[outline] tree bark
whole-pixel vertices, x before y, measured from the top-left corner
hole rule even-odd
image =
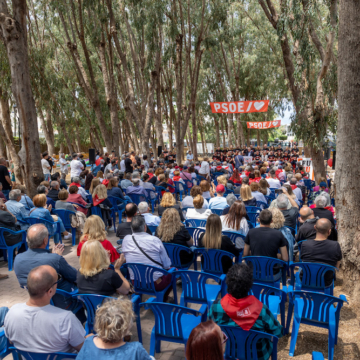
[[[3,139],[5,139],[5,136],[3,135],[1,136],[0,137],[0,157],[2,158],[6,158],[6,147]]]
[[[352,165],[349,155],[349,146],[351,146],[351,157],[356,159],[360,152],[360,147],[356,144],[360,144],[360,94],[359,90],[360,76],[360,8],[358,0],[341,0],[339,18],[338,81],[338,102],[339,106],[337,136],[337,152],[335,180],[336,188],[336,206],[339,241],[343,252],[342,267],[344,272],[343,281],[343,288],[352,294],[355,301],[359,302],[360,281],[360,209],[359,205],[360,197],[360,189],[358,185],[359,172],[357,167]]]
[[[220,133],[219,120],[217,119],[217,115],[215,115],[214,120],[215,124],[216,138],[216,148],[219,148],[220,146]]]
[[[45,122],[45,119],[42,111],[39,105],[38,108],[38,113],[40,120],[41,125],[45,138],[47,146],[48,152],[51,156],[52,155],[55,153],[54,150],[54,144],[51,137],[47,122]],[[51,119],[50,113],[49,116]]]

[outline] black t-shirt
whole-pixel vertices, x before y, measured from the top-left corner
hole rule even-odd
[[[114,270],[106,269],[95,275],[90,277],[86,277],[79,272],[77,274],[77,285],[79,290],[79,294],[96,294],[106,296],[111,296],[115,294],[117,289],[121,287],[123,283],[122,279],[120,277]]]
[[[331,211],[324,208],[314,208],[313,210],[315,217],[319,217],[319,219],[324,218],[325,218],[331,221],[332,225],[335,226],[334,219]]]
[[[296,227],[296,223],[299,212],[299,209],[296,207],[291,207],[290,209],[286,210],[281,210],[282,214],[283,213],[285,220],[284,226],[288,226],[293,228],[294,230]]]
[[[126,158],[125,161],[125,172],[128,173],[130,172],[131,173],[133,172],[132,163],[131,159],[130,158]]]
[[[231,253],[235,256],[239,256],[240,250],[236,248],[234,244],[230,239],[228,236],[222,236],[222,241],[220,250],[226,251]],[[223,257],[222,260],[222,265],[224,274],[226,274],[233,264],[233,260],[227,257]],[[198,247],[204,247],[202,243],[202,240],[204,236],[204,232],[203,234],[201,234],[198,240]]]
[[[122,239],[127,235],[132,235],[131,222],[123,222],[118,225],[116,232],[116,236]],[[152,235],[152,232],[148,229],[150,228],[146,227],[146,232],[150,235]]]
[[[304,223],[299,227],[298,232],[295,238],[296,241],[298,242],[304,240],[311,240],[315,239],[316,235],[315,225],[316,223],[316,219],[312,219],[310,220],[309,220]]]
[[[308,240],[303,242],[301,248],[301,262],[311,262],[322,263],[330,265],[336,267],[337,262],[342,259],[342,254],[340,246],[337,242],[330,240],[317,241],[315,240]],[[325,285],[330,286],[333,278],[331,272],[327,272],[325,275]]]
[[[1,182],[3,186],[3,190],[11,190],[11,186],[10,185],[5,178],[5,176],[8,176],[10,178],[9,172],[6,166],[2,165],[0,165],[0,182]]]
[[[148,182],[152,183],[155,187],[157,181],[157,177],[155,175],[149,179]]]
[[[251,256],[264,256],[268,257],[277,258],[279,248],[289,245],[281,231],[274,229],[266,227],[259,227],[257,228],[250,229],[245,239],[245,244],[250,245]]]

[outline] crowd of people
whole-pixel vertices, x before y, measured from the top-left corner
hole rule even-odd
[[[4,187],[0,195],[0,227],[12,230],[27,230],[27,248],[20,246],[14,262],[14,270],[20,285],[28,290],[29,299],[26,303],[0,309],[0,326],[4,325],[6,337],[20,350],[42,353],[65,352],[79,352],[77,359],[114,358],[121,356],[134,360],[151,359],[140,343],[127,341],[134,317],[131,303],[127,298],[132,292],[134,274],[121,267],[126,263],[136,263],[170,269],[173,265],[163,243],[170,243],[185,246],[189,249],[180,253],[181,264],[185,266],[193,262],[193,247],[224,250],[236,257],[242,252],[244,256],[265,256],[286,261],[293,260],[298,251],[298,243],[302,241],[301,256],[303,261],[323,263],[339,267],[342,256],[337,240],[335,208],[331,204],[327,182],[324,178],[312,194],[313,202],[312,206],[304,206],[304,201],[310,199],[303,182],[308,176],[299,162],[297,146],[283,151],[265,145],[263,149],[256,148],[216,150],[212,162],[206,157],[201,161],[195,161],[190,151],[183,164],[176,164],[176,154],[164,151],[157,161],[128,152],[117,158],[114,152],[110,155],[97,152],[95,164],[88,170],[81,154],[73,154],[69,162],[62,153],[59,158],[60,172],[53,173],[48,154],[42,154],[42,164],[45,177],[32,200],[26,193],[26,188],[12,182],[6,168],[6,161],[0,158],[0,180]],[[226,275],[227,295],[215,301],[209,310],[209,320],[194,328],[190,335],[186,349],[186,359],[222,359],[227,338],[218,325],[240,326],[244,330],[260,330],[279,337],[283,336],[283,328],[268,308],[253,296],[248,295],[253,283],[253,270],[244,263],[234,264],[230,257],[222,257],[222,269]],[[105,302],[96,312],[94,334],[86,338],[83,323],[86,319],[85,311],[71,312],[79,306],[79,301],[56,293],[56,289],[83,294],[95,294],[122,298]],[[77,230],[77,255],[79,259],[78,270],[63,258],[64,246],[59,240],[71,237],[56,210],[70,210],[73,214],[71,226]],[[153,279],[156,291],[167,289],[163,301],[171,303],[173,275],[155,271]],[[114,220],[111,215],[113,207],[123,210],[124,218],[117,225],[116,236],[119,240],[116,247],[106,238]],[[207,220],[196,243],[184,223],[187,219]],[[265,340],[257,347],[258,359],[268,359],[272,351],[271,343]],[[10,246],[22,241],[22,235],[4,234],[5,243]],[[223,231],[236,231],[244,237],[234,243]],[[257,209],[258,220],[256,224],[249,220],[249,206]],[[42,224],[29,225],[28,216],[48,220]],[[48,240],[52,235],[55,241],[51,251],[47,250]],[[155,214],[151,209],[151,202],[154,198],[158,201]],[[333,280],[332,274],[327,274],[325,285],[330,286]],[[101,209],[101,217],[94,214],[94,207]],[[132,195],[139,196],[141,201],[135,204]],[[252,311],[239,316],[247,307]],[[70,168],[70,183],[65,181]],[[244,156],[254,158],[249,162],[245,162]],[[274,277],[281,275],[279,270]]]

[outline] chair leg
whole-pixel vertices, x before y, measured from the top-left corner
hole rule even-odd
[[[293,323],[290,346],[289,356],[293,357],[294,355],[296,343],[300,326],[301,321],[301,317],[304,305],[304,303],[303,299],[295,299],[295,307]]]
[[[8,250],[8,270],[11,271],[13,270],[13,261],[14,249],[16,248],[12,247],[9,247]]]
[[[157,353],[160,353],[161,351],[161,340],[156,340],[155,348]]]
[[[76,228],[72,228],[71,230],[72,234],[72,246],[75,246],[76,244]]]
[[[294,306],[292,302],[290,301],[289,303],[288,310],[286,326],[286,334],[289,333],[289,330],[292,316],[293,312],[293,308]]]
[[[149,354],[151,356],[155,356],[155,347],[156,339],[155,330],[155,326],[154,326],[151,333],[150,345],[150,349]]]

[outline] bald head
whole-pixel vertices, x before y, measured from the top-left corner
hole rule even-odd
[[[47,243],[49,234],[47,229],[45,225],[43,224],[37,224],[30,226],[27,232],[27,239],[29,248],[32,249],[45,247]]]
[[[316,235],[318,238],[318,235],[326,236],[326,238],[330,235],[332,227],[330,220],[323,218],[322,218],[318,220],[317,221],[315,225]]]
[[[314,214],[312,209],[307,206],[303,206],[300,210],[299,214],[300,214],[302,220],[305,221],[309,219],[314,218]]]
[[[38,299],[42,298],[58,279],[57,273],[54,268],[48,265],[43,265],[35,268],[31,270],[28,276],[27,281],[27,288],[31,299]]]

